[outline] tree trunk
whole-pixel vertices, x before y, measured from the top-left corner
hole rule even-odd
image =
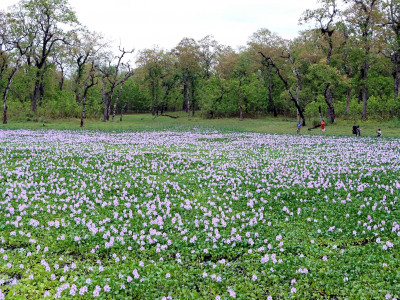
[[[362,119],[365,120],[367,119],[367,110],[368,92],[368,88],[367,84],[369,65],[367,59],[368,58],[366,58],[362,67],[361,72],[361,98],[363,105],[362,115]],[[368,54],[369,53],[365,54],[368,55]]]
[[[64,69],[62,65],[60,66],[61,70],[61,78],[59,84],[59,90],[62,91],[63,91],[64,83],[65,79],[64,81]]]
[[[123,114],[126,108],[127,104],[125,102],[121,109],[120,122],[122,122],[123,116]]]
[[[77,86],[74,92],[75,92],[75,97],[76,103],[80,103],[81,101],[81,92],[80,87],[81,89],[80,84],[80,79],[78,82],[78,79],[76,84],[79,84],[79,86]]]
[[[64,82],[64,78],[63,75],[59,84],[59,90],[62,91],[63,91]]]
[[[346,93],[347,97],[345,111],[345,119],[348,119],[349,109],[349,105],[351,98],[351,87],[348,87]]]
[[[242,102],[242,96],[241,91],[242,79],[239,80],[238,92],[239,108],[239,120],[242,121],[243,119]]]
[[[333,96],[332,92],[330,88],[330,84],[328,83],[325,87],[324,95],[325,101],[327,105],[327,112],[328,118],[332,124],[333,122],[334,124],[335,116],[335,112],[333,104]],[[326,65],[330,67],[331,61],[332,52],[333,48],[332,35],[334,32],[333,30],[329,30],[329,28],[328,27],[326,32],[328,35],[328,43],[329,45],[328,49]]]
[[[108,110],[107,112],[108,108],[107,102],[104,107],[103,122],[106,122],[107,120]]]
[[[7,124],[7,111],[8,107],[7,107],[5,98],[3,96],[3,124]]]
[[[43,81],[43,76],[41,79],[40,88],[39,86],[40,96],[38,100],[42,100],[44,98],[45,88]]]
[[[39,98],[40,92],[40,80],[38,77],[35,82],[34,92],[33,93],[31,101],[31,108],[32,112],[36,113],[37,109],[37,103]]]
[[[102,80],[103,84],[102,91],[102,102],[104,105],[104,111],[103,118],[103,122],[106,122],[107,120],[107,109],[108,95],[106,91],[107,81],[106,82],[106,77],[103,73]]]
[[[156,98],[155,93],[156,95],[155,88],[155,84],[154,79],[151,79],[151,85],[152,101],[152,115],[154,116],[156,113]],[[150,71],[150,75],[151,77],[151,73]]]
[[[166,109],[166,100],[169,94],[169,89],[167,86],[167,89],[165,91],[161,106],[161,114],[163,114]]]
[[[77,93],[76,94],[76,98],[75,96],[76,100],[75,98],[76,102],[76,103],[80,103],[81,99],[81,96],[79,92]]]
[[[321,110],[321,106],[317,107],[319,108],[319,113],[320,121],[321,125],[323,121],[322,111]]]
[[[274,117],[277,117],[277,110],[273,100],[272,94],[273,90],[272,74],[270,66],[267,67],[268,79],[268,100],[271,107],[272,108]]]
[[[158,89],[159,85],[157,80],[155,83],[155,113],[158,117],[159,111],[158,96]]]
[[[188,84],[184,83],[183,90],[183,96],[182,111],[188,112],[187,111],[187,106],[186,93],[187,85]]]
[[[80,126],[83,127],[85,117],[86,109],[86,105],[87,95],[90,88],[91,88],[98,83],[96,82],[95,81],[95,74],[94,63],[92,63],[91,69],[89,75],[89,76],[84,82],[85,89],[84,90],[82,103],[82,107],[81,122]],[[89,78],[91,80],[89,84],[88,82]]]
[[[191,94],[190,92],[191,96],[191,105],[192,117],[194,117],[195,113],[196,106],[195,89],[195,83],[193,79],[192,81],[191,79],[190,84],[191,90],[190,88]]]
[[[7,124],[7,109],[8,109],[6,101],[7,101],[7,96],[9,88],[9,84],[8,86],[8,90],[6,86],[6,88],[3,95],[3,124]]]
[[[116,100],[115,99],[113,110],[112,120],[113,122],[116,114],[116,110],[119,99],[124,85],[124,83],[121,83],[120,88],[118,92],[118,94]]]
[[[106,120],[109,121],[110,117],[111,107],[111,101],[109,101],[109,103],[107,105],[107,109],[106,113],[107,112],[106,116]]]
[[[399,93],[400,87],[400,70],[395,72],[397,73],[396,74],[394,80],[394,100],[397,101]]]
[[[362,99],[363,105],[362,116],[363,120],[366,120],[367,118],[367,106],[368,94],[368,90],[367,86],[364,86],[362,92]]]
[[[300,105],[300,101],[299,94],[301,87],[300,80],[300,76],[296,67],[295,66],[295,71],[297,80],[296,91],[296,100],[295,98],[297,105],[297,120],[299,123],[301,118],[302,120],[302,126],[306,126],[304,117],[301,116],[302,114],[300,110],[299,109]]]
[[[19,63],[19,60],[15,67],[13,69],[9,77],[8,76],[7,84],[4,90],[3,95],[3,124],[7,124],[7,109],[8,111],[7,103],[7,99],[11,84],[14,77],[19,67],[18,63]]]
[[[328,34],[328,42],[329,46],[328,48],[327,59],[326,63],[329,67],[330,66],[332,53],[333,47],[332,37],[331,37],[333,33],[333,31],[330,31]]]
[[[334,123],[335,117],[335,111],[333,105],[333,96],[329,86],[329,84],[328,84],[325,89],[324,95],[325,97],[325,101],[327,105],[327,111],[328,117],[331,123]]]
[[[31,101],[31,109],[35,114],[37,110],[37,104],[40,98],[44,96],[44,86],[43,82],[44,74],[44,70],[40,69],[41,70],[38,70],[36,74],[36,78],[34,90]]]
[[[400,50],[399,50],[395,52],[395,53],[392,57],[392,61],[394,65],[394,70],[393,74],[394,80],[394,100],[397,101],[400,89]]]
[[[189,118],[190,116],[190,93],[189,86],[187,81],[185,81],[184,84],[184,93],[185,101],[183,101],[187,104],[185,105],[186,107],[186,111],[188,115]]]
[[[80,127],[83,127],[84,126],[84,122],[86,107],[86,97],[84,97],[82,101],[82,111],[81,118]]]

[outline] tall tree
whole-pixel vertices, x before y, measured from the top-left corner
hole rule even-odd
[[[179,81],[179,77],[178,73],[175,59],[173,53],[167,52],[168,53],[163,53],[161,63],[162,67],[161,80],[161,85],[163,90],[163,94],[160,106],[161,114],[163,114],[168,108],[168,99],[171,92],[178,83]]]
[[[340,44],[339,50],[342,56],[340,61],[340,65],[341,73],[345,75],[347,82],[346,94],[346,98],[345,113],[344,118],[348,119],[349,111],[349,107],[352,96],[353,85],[352,81],[355,75],[355,71],[356,67],[354,65],[354,60],[351,59],[352,52],[354,52],[354,48],[351,39],[351,27],[343,21],[338,22],[338,30],[342,36],[342,40]]]
[[[203,74],[203,78],[209,79],[214,68],[217,62],[217,57],[221,47],[211,34],[206,36],[198,41],[198,49],[200,64]]]
[[[382,4],[381,0],[345,0],[346,3],[350,4],[350,6],[345,13],[347,20],[354,29],[358,37],[358,45],[362,50],[362,64],[360,70],[360,94],[363,105],[362,114],[362,119],[367,119],[367,104],[369,96],[368,82],[371,60],[371,54],[373,39],[376,34],[377,26],[382,15],[381,4]]]
[[[86,116],[86,102],[88,94],[89,89],[90,89],[98,83],[95,78],[96,74],[95,73],[95,68],[94,61],[92,61],[90,65],[90,69],[87,75],[82,75],[83,79],[82,86],[83,90],[82,105],[81,120],[80,127],[84,127],[84,120]]]
[[[85,68],[89,66],[88,62],[97,59],[96,56],[100,50],[106,48],[106,43],[103,39],[101,35],[95,32],[91,32],[86,29],[85,27],[78,31],[73,33],[72,38],[72,43],[69,48],[71,53],[70,57],[72,60],[73,68],[76,68],[76,71],[73,77],[74,78],[73,89],[75,96],[76,102],[79,103],[81,102],[83,92],[85,88],[81,85],[85,72]]]
[[[145,49],[139,52],[139,55],[137,60],[137,64],[142,67],[147,71],[146,79],[150,86],[150,90],[152,98],[152,115],[158,115],[160,109],[159,98],[159,94],[160,84],[162,73],[162,65],[163,51],[154,47],[153,49]]]
[[[8,94],[10,90],[12,82],[26,54],[32,46],[31,40],[26,37],[28,36],[20,35],[14,24],[10,22],[9,18],[4,13],[0,11],[0,85],[2,94],[3,106],[3,124],[8,124],[7,115],[7,109],[8,111],[7,102]],[[2,86],[2,82],[4,82],[4,87]]]
[[[194,97],[195,82],[198,76],[200,70],[199,61],[199,49],[198,45],[194,39],[188,38],[183,38],[180,42],[173,50],[177,58],[177,66],[180,73],[183,86],[183,91],[184,99],[182,107],[184,111],[186,111],[189,118],[192,109],[192,115],[194,115],[195,108]]]
[[[333,35],[336,29],[335,27],[335,23],[340,13],[337,6],[337,0],[320,0],[321,6],[320,8],[313,10],[306,10],[301,20],[306,22],[313,21],[317,22],[317,27],[321,34],[323,39],[325,39],[328,45],[327,49],[326,60],[327,70],[331,69],[331,60],[333,49]],[[327,109],[328,117],[331,123],[334,123],[335,117],[336,117],[333,102],[333,93],[331,87],[331,82],[326,82],[324,89],[324,95],[325,101],[327,105]]]
[[[393,64],[394,91],[394,100],[397,101],[399,95],[400,87],[400,0],[386,0],[384,4],[385,4],[385,12],[387,20],[386,24],[390,31],[392,31],[392,34],[386,36],[388,39],[390,51],[389,56]]]
[[[239,116],[239,120],[242,121],[243,119],[243,97],[242,86],[244,81],[251,71],[250,69],[251,65],[251,60],[250,53],[247,51],[242,51],[239,55],[233,70],[233,73],[235,77],[238,81],[238,102]]]
[[[259,61],[259,52],[263,53],[265,56],[272,57],[276,57],[282,54],[283,46],[283,39],[276,34],[267,29],[263,28],[253,33],[249,40],[248,45],[250,46],[251,52],[252,50]],[[270,109],[272,110],[274,117],[277,117],[277,109],[273,98],[273,94],[275,87],[274,81],[274,77],[276,77],[276,72],[269,60],[266,60],[261,57],[261,63],[263,67],[264,82],[266,83],[268,92],[267,96]]]
[[[19,26],[20,35],[27,36],[32,39],[32,46],[28,56],[28,63],[33,63],[36,69],[34,89],[31,98],[31,111],[36,112],[37,108],[37,104],[40,97],[44,90],[44,86],[43,81],[45,72],[49,65],[49,59],[58,44],[65,44],[69,43],[70,32],[74,31],[79,24],[77,19],[75,13],[70,6],[67,0],[21,0],[18,4],[13,7],[10,13],[11,22]]]
[[[280,56],[287,62],[288,62],[291,67],[289,72],[293,73],[295,75],[295,79],[296,85],[294,93],[292,87],[290,80],[290,76],[286,75],[284,68],[278,66],[275,60],[271,57],[267,56],[264,53],[260,52],[259,53],[263,58],[265,64],[270,64],[276,71],[278,76],[283,83],[291,101],[293,102],[296,108],[297,112],[297,117],[299,123],[302,119],[303,126],[307,125],[306,124],[304,113],[304,109],[300,106],[300,101],[301,78],[298,66],[296,64],[296,59],[292,56],[291,52],[287,52]]]

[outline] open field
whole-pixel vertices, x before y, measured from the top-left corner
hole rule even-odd
[[[124,116],[123,122],[120,122],[118,117],[114,122],[109,122],[105,123],[99,120],[90,119],[85,121],[85,130],[128,131],[157,131],[167,129],[177,131],[189,131],[194,128],[210,130],[242,132],[274,133],[279,134],[296,134],[296,130],[297,120],[290,118],[276,118],[268,117],[256,119],[245,119],[241,122],[236,118],[214,119],[205,119],[197,117],[188,118],[184,113],[171,113],[171,115],[180,117],[175,119],[167,117],[159,117],[155,119],[151,114],[142,114],[128,115]],[[45,129],[80,130],[80,119],[65,119],[53,120],[38,117],[30,119],[32,121],[13,119],[6,125],[0,124],[0,129]],[[382,129],[383,136],[390,137],[400,137],[400,121],[395,120],[382,122],[374,121],[356,121],[357,124],[361,126],[362,132],[362,136],[376,136],[376,131],[378,128]],[[326,132],[322,133],[320,128],[309,131],[306,129],[313,126],[309,120],[307,126],[301,130],[301,134],[305,135],[348,136],[352,136],[352,132],[353,120],[340,120],[338,119],[335,124],[326,123]]]
[[[206,129],[200,120],[198,130],[185,131],[185,124],[173,131],[156,131],[158,125],[145,116],[139,121],[136,116],[123,124],[137,125],[137,131],[152,123],[152,131],[127,132],[38,130],[0,130],[0,299],[87,298],[112,299],[329,299],[392,299],[400,297],[400,212],[399,208],[400,182],[400,140],[395,138],[276,135],[246,132],[250,127],[256,131],[269,131],[267,121],[262,128],[257,120],[245,120],[243,132],[233,132],[237,123],[227,124],[224,132]],[[276,120],[275,128],[295,131],[295,124],[284,126]],[[351,128],[338,124],[336,132],[350,133]],[[173,123],[169,118],[157,118],[158,122]],[[56,121],[44,125],[57,127]],[[104,124],[108,128],[120,122]],[[87,122],[87,128],[98,123]],[[390,130],[382,126],[383,134]]]

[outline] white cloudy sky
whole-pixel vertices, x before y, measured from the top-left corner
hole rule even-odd
[[[158,45],[162,48],[170,49],[177,45],[183,37],[191,37],[197,40],[207,35],[212,34],[218,42],[235,47],[246,45],[249,36],[260,28],[267,28],[285,38],[295,37],[301,28],[298,24],[298,20],[304,10],[308,8],[315,8],[317,0],[204,0],[200,1],[186,0],[68,0],[76,12],[80,21],[90,29],[101,33],[116,44],[120,43],[126,48],[134,48],[138,50]],[[19,0],[0,0],[0,9],[5,9],[11,5],[16,4]]]

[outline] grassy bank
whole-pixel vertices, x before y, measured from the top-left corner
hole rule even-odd
[[[296,120],[289,118],[273,118],[269,117],[254,119],[244,119],[242,122],[235,118],[211,119],[205,119],[197,117],[188,118],[185,114],[180,113],[170,114],[179,118],[175,119],[163,116],[155,118],[149,114],[125,115],[122,123],[118,117],[116,121],[103,122],[99,119],[86,120],[84,129],[95,130],[139,131],[148,130],[191,130],[195,128],[207,128],[222,131],[239,131],[284,134],[296,134]],[[55,129],[80,130],[80,119],[57,119],[33,118],[33,120],[27,121],[23,121],[16,119],[11,119],[8,124],[0,126],[1,129]],[[384,137],[400,137],[400,120],[382,122],[374,121],[356,121],[361,128],[362,132],[362,136],[375,136],[377,128],[381,129]],[[311,121],[301,130],[301,134],[312,135],[336,135],[351,136],[354,121],[344,120],[337,120],[335,124],[326,124],[326,132],[322,133],[320,128],[314,129],[310,131],[306,129],[312,126]]]

